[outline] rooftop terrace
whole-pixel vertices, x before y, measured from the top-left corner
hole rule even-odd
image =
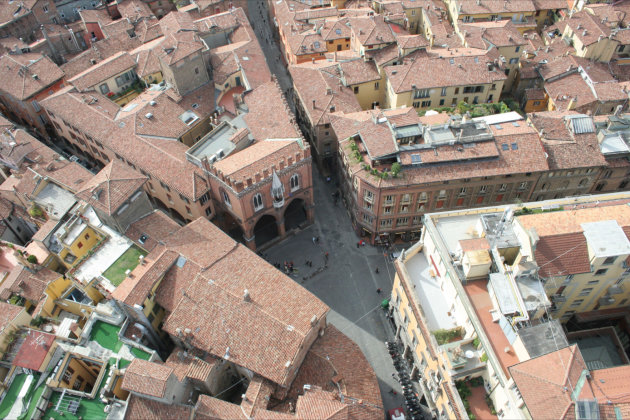
[[[427,259],[426,255],[422,251],[407,260],[405,265],[415,290],[427,323],[429,330],[432,331],[443,329],[447,330],[457,327],[456,319],[449,312],[450,305],[445,298],[437,277],[430,275],[436,270]]]

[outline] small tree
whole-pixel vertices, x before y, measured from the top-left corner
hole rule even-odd
[[[27,257],[27,261],[32,264],[37,264],[38,262],[37,257],[34,255],[30,255]]]
[[[394,162],[391,167],[391,171],[392,177],[396,178],[400,172],[401,170],[401,166],[398,162]]]

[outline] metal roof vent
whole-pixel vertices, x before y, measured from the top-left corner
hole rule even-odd
[[[154,116],[153,115],[152,113],[148,113],[144,116],[148,119],[150,119]]]
[[[244,291],[243,300],[246,302],[251,302],[251,297],[249,292],[246,288]]]

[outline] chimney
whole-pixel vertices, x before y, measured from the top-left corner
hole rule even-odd
[[[337,52],[335,49],[333,56],[333,62],[337,62]]]
[[[315,59],[313,56],[312,61],[313,65],[315,63]]]
[[[312,108],[315,109],[316,109],[316,100],[313,100],[312,103]]]
[[[251,302],[251,297],[249,291],[246,289],[245,288],[243,298],[245,302]]]
[[[567,110],[570,110],[574,108],[576,104],[577,100],[577,97],[572,97],[569,101],[568,105],[567,106]]]

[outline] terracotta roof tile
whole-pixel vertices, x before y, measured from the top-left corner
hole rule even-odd
[[[12,363],[13,365],[41,372],[47,366],[42,366],[56,338],[55,334],[49,334],[29,329],[27,332],[26,338],[22,343]]]
[[[293,79],[296,92],[299,95],[311,124],[315,126],[322,124],[329,123],[329,113],[332,106],[336,112],[354,112],[362,110],[352,90],[340,84],[339,75],[335,65],[331,67],[330,65],[320,68],[309,63],[293,65],[288,68]]]
[[[171,66],[183,59],[203,49],[204,45],[198,35],[194,32],[177,32],[167,35],[161,45],[160,49],[156,51],[159,58],[168,65]]]
[[[377,15],[375,16],[355,18],[350,18],[351,29],[354,34],[356,39],[364,46],[369,46],[387,44],[396,42],[396,39],[392,30],[382,15]]]
[[[268,169],[270,178],[272,171],[272,166],[275,165],[279,169],[279,162],[289,157],[294,156],[302,152],[303,148],[297,140],[265,140],[257,142],[241,151],[231,155],[215,163],[214,166],[220,173],[229,178],[234,182],[246,182],[248,178],[255,179],[255,174],[260,174],[264,179],[263,171]]]
[[[69,87],[41,102],[42,106],[86,134],[99,141],[109,149],[120,155],[140,169],[187,197],[196,199],[207,191],[207,187],[203,188],[200,183],[205,182],[200,169],[187,161],[185,155],[187,148],[184,144],[170,140],[162,140],[154,138],[144,138],[136,134],[136,125],[139,120],[134,120],[135,124],[127,124],[123,121],[114,121],[120,109],[117,105],[105,98],[95,93],[86,96],[72,91]],[[91,101],[92,96],[98,101]]]
[[[3,76],[0,80],[0,90],[4,91],[20,101],[25,101],[37,93],[42,91],[60,80],[64,77],[64,72],[49,58],[40,54],[34,53],[26,53],[28,54],[11,55],[5,54],[0,57],[0,66]]]
[[[162,240],[172,233],[181,228],[177,223],[162,211],[156,209],[151,213],[139,219],[130,225],[124,235],[135,242],[141,247],[150,252],[158,245],[158,241]]]
[[[478,56],[456,56],[447,58],[442,56],[419,56],[412,62],[407,61],[402,65],[385,67],[385,71],[394,91],[398,93],[411,91],[413,84],[418,89],[492,83],[506,79],[505,74],[499,70],[489,71],[486,63],[490,57]]]
[[[509,370],[530,413],[533,418],[562,418],[572,402],[571,393],[583,370],[588,369],[576,344],[551,353],[511,366]]]
[[[367,62],[362,59],[357,59],[343,62],[339,64],[343,78],[344,78],[346,85],[352,85],[370,82],[371,81],[376,81],[381,79],[381,77],[375,63],[372,61]]]
[[[143,304],[149,292],[164,275],[178,257],[177,253],[168,250],[164,251],[162,247],[158,247],[146,256],[143,263],[137,266],[132,272],[130,277],[126,277],[120,285],[116,288],[112,294],[112,298],[120,301],[130,306]]]
[[[136,63],[132,57],[126,52],[120,52],[91,67],[68,80],[68,82],[74,85],[80,91],[85,91],[112,77],[136,67]]]
[[[293,115],[288,106],[285,98],[276,82],[269,82],[259,86],[253,90],[244,95],[244,100],[248,108],[248,112],[244,117],[247,127],[255,140],[261,140],[277,138],[302,138],[301,133],[297,128],[293,120]]]
[[[44,297],[44,293],[49,283],[60,278],[62,275],[44,267],[38,267],[32,271],[18,264],[11,272],[4,281],[0,289],[0,299],[7,300],[14,292],[33,302],[38,302]]]
[[[280,384],[285,384],[287,371],[284,364],[293,360],[311,327],[310,319],[315,315],[319,320],[325,315],[328,309],[323,303],[241,245],[237,244],[205,219],[199,219],[185,228],[193,227],[164,241],[170,249],[177,250],[187,259],[182,268],[196,260],[201,267],[191,272],[182,282],[188,281],[188,286],[183,293],[173,293],[181,298],[165,322],[164,330],[176,336],[176,330],[189,328],[192,332],[192,345],[220,357],[224,356],[228,346],[230,360]],[[218,318],[225,320],[221,327],[207,320]],[[199,242],[193,238],[198,234],[208,246],[199,247]],[[245,301],[242,296],[246,289],[250,292],[251,302]],[[159,287],[170,287],[167,276]],[[273,343],[285,343],[280,347]],[[170,283],[171,290],[176,286]]]
[[[82,187],[76,194],[77,197],[88,203],[97,209],[111,215],[140,188],[144,185],[148,178],[116,159],[108,164],[96,175],[92,179],[85,183]]]
[[[140,397],[132,394],[129,397],[124,419],[129,420],[164,419],[169,420],[187,419],[191,417],[193,406],[166,404],[145,398]]]
[[[174,372],[173,368],[165,365],[136,358],[131,363],[126,369],[121,386],[124,390],[130,391],[134,393],[147,395],[152,397],[163,398],[166,392],[167,383],[169,379]]]
[[[534,12],[536,9],[532,0],[512,0],[508,1],[500,0],[481,0],[477,1],[463,0],[457,0],[454,7],[459,9],[459,15],[493,14],[502,13],[527,12]]]
[[[548,160],[550,169],[556,169],[590,167],[602,166],[606,166],[606,161],[600,151],[596,135],[594,133],[574,134],[567,129],[565,121],[557,116],[569,115],[556,112],[553,113],[545,112],[529,114],[529,118],[536,130],[543,131],[542,140],[544,148],[549,157]]]
[[[608,37],[611,35],[611,29],[601,22],[601,18],[594,16],[586,10],[584,10],[572,14],[569,18],[564,20],[564,23],[572,29],[576,37],[586,46],[599,42],[599,36]]]
[[[0,332],[3,332],[4,330],[25,308],[21,306],[14,305],[4,302],[0,302]]]

